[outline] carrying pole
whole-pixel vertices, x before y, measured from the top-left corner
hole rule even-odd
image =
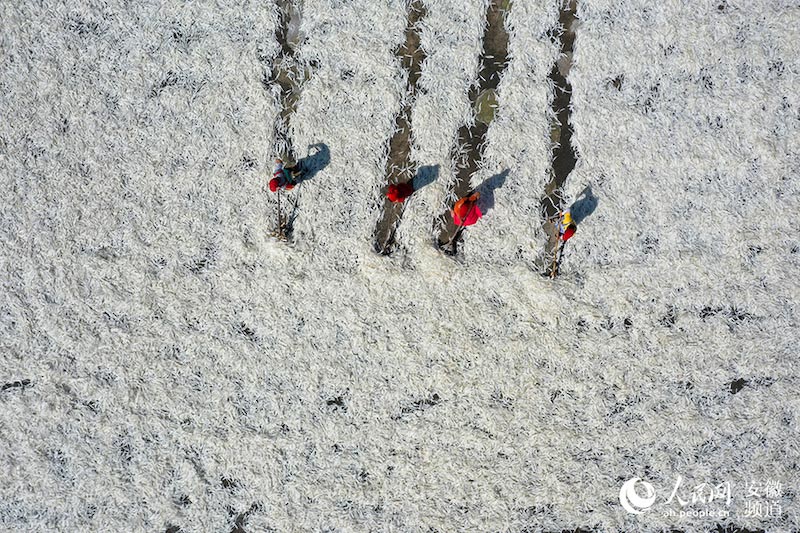
[[[281,189],[278,189],[277,194],[277,220],[278,218],[277,233],[276,231],[278,237],[281,238],[283,237],[283,231],[282,216],[280,204],[281,193]]]
[[[458,228],[456,232],[448,243],[447,242],[446,248],[454,248],[458,240],[466,226],[466,222],[469,216],[477,204],[473,202],[473,204],[463,218],[461,223]]]

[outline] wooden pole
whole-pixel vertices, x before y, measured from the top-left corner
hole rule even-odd
[[[550,274],[550,278],[553,279],[555,278],[558,272],[559,254],[562,249],[563,251],[563,244],[559,235],[554,252],[554,256]]]
[[[283,238],[283,231],[282,216],[280,204],[281,192],[280,187],[277,192],[277,220],[278,218],[277,234],[278,238]]]
[[[454,248],[455,244],[462,233],[466,226],[466,221],[470,214],[477,204],[475,201],[472,205],[466,214],[462,219],[462,223],[459,226],[456,232],[449,242],[447,243],[446,248]]]

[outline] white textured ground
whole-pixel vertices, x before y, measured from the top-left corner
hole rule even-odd
[[[606,531],[709,530],[719,523],[784,532],[800,528],[799,332],[800,4],[787,0],[581,0],[572,81],[578,165],[565,186],[573,201],[590,185],[597,207],[581,221],[556,283],[541,277],[532,266],[546,243],[537,211],[549,167],[550,70],[558,49],[547,34],[559,16],[555,0],[515,0],[509,17],[511,62],[500,88],[500,110],[490,130],[484,178],[510,170],[485,218],[467,233],[462,262],[433,250],[431,227],[446,208],[451,145],[469,112],[467,89],[477,70],[485,5],[479,0],[428,0],[421,41],[428,54],[414,114],[414,158],[419,165],[439,165],[439,179],[410,200],[397,237],[402,251],[388,259],[371,252],[387,146],[406,82],[393,51],[403,37],[405,5],[399,0],[305,0],[300,59],[315,66],[291,123],[297,151],[325,142],[331,163],[298,189],[299,215],[292,247],[269,240],[275,206],[266,189],[278,96],[261,82],[279,48],[273,37],[277,17],[269,2],[108,2],[0,2],[0,343],[0,525],[9,531],[232,531],[236,520],[252,531],[557,531],[582,527]],[[679,474],[690,484],[732,482],[731,519],[667,518],[660,512],[628,516],[617,502],[621,482],[637,475],[655,484],[662,502]],[[779,517],[742,517],[744,482],[769,479],[782,482]],[[735,395],[731,381],[747,380]]]

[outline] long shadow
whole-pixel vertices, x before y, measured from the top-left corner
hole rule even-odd
[[[483,38],[483,51],[481,55],[478,83],[474,84],[469,91],[469,99],[473,106],[473,123],[464,125],[459,129],[457,142],[452,153],[457,175],[453,188],[453,192],[457,198],[465,197],[470,190],[471,177],[478,171],[482,158],[483,148],[489,125],[493,119],[497,105],[497,89],[503,73],[508,63],[508,43],[509,37],[504,24],[507,2],[500,0],[492,0],[487,7],[486,19],[487,23]],[[454,256],[457,252],[458,239],[454,238],[459,229],[448,212],[440,218],[444,220],[437,242],[438,248]]]
[[[420,189],[434,182],[438,177],[440,169],[440,165],[427,165],[419,167],[413,181],[413,186],[415,191]]]
[[[421,46],[418,24],[427,12],[421,0],[413,0],[409,3],[404,42],[395,52],[408,76],[406,91],[402,110],[395,120],[395,131],[389,143],[389,156],[386,169],[386,180],[388,185],[409,181],[414,172],[413,164],[410,158],[411,148],[411,115],[412,107],[417,91],[417,85],[421,75],[422,64],[425,59],[425,53]],[[383,256],[391,254],[395,246],[395,232],[404,207],[385,199],[382,214],[376,225],[374,249]]]
[[[570,206],[570,210],[573,219],[578,226],[595,211],[599,202],[598,198],[593,194],[591,185],[588,185],[580,194],[577,200]]]
[[[495,204],[495,198],[494,194],[495,190],[503,186],[510,171],[511,170],[507,169],[487,179],[476,188],[476,191],[480,192],[481,196],[478,202],[478,206],[484,215],[494,208]]]
[[[548,266],[557,252],[558,236],[557,226],[552,221],[560,212],[563,200],[563,186],[568,176],[576,165],[577,157],[571,142],[573,131],[570,121],[572,88],[567,78],[572,62],[572,55],[575,37],[573,26],[576,19],[576,0],[562,0],[559,22],[560,57],[553,66],[549,78],[553,83],[555,92],[552,104],[555,120],[551,125],[551,138],[554,143],[550,181],[545,185],[545,193],[541,200],[541,208],[544,219],[543,227],[548,237],[547,249],[543,255],[542,264]]]
[[[309,155],[298,160],[297,164],[301,173],[296,183],[301,183],[312,179],[330,163],[330,151],[328,147],[325,143],[315,143],[308,147]],[[310,153],[313,149],[315,153]]]

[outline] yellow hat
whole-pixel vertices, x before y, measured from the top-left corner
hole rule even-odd
[[[570,224],[571,222],[572,224],[572,219],[570,211],[566,211],[563,215],[562,220],[562,224],[566,225],[565,226]]]

